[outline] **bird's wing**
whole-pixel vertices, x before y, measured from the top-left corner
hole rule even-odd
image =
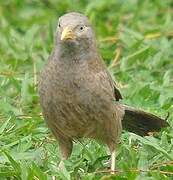
[[[114,94],[116,101],[120,101],[118,100],[122,99],[122,96],[119,89],[118,89],[116,84],[114,80],[113,82]]]
[[[118,88],[116,82],[115,82],[107,69],[105,64],[104,63],[102,67],[104,68],[101,70],[101,74],[105,74],[102,76],[104,76],[106,81],[109,81],[110,86],[111,85],[114,95],[116,101],[120,101],[118,100],[122,99],[122,96],[119,89]]]
[[[120,101],[118,100],[122,99],[122,96],[119,89],[118,88],[116,83],[113,79],[108,71],[106,72],[108,76],[108,77],[114,92],[114,96],[116,101]]]
[[[112,91],[114,94],[115,100],[118,101],[123,98],[122,97],[122,96],[118,88],[116,83],[111,76],[108,70],[107,69],[106,65],[101,57],[100,57],[95,61],[91,61],[90,68],[91,66],[95,75],[96,73],[96,76],[100,77],[104,77],[101,79],[104,79],[104,85],[107,86],[105,85],[109,86],[110,85],[112,89]],[[106,88],[110,89],[108,87]]]

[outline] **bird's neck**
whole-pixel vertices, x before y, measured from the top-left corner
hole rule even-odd
[[[75,46],[68,44],[65,46],[60,45],[54,52],[55,56],[57,61],[61,61],[65,62],[65,60],[67,64],[71,64],[73,62],[79,62],[87,60],[96,59],[94,58],[98,57],[98,52],[96,47],[94,44],[93,46],[89,45]]]

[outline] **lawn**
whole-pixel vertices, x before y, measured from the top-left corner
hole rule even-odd
[[[139,180],[156,180],[173,179],[173,84],[173,4],[172,0],[108,0],[82,0],[39,0],[1,0],[0,3],[0,179],[38,180],[57,179],[68,180],[73,179],[96,180],[94,179]],[[84,140],[83,143],[75,143],[72,156],[65,163],[65,167],[63,171],[57,171],[57,165],[60,160],[60,155],[57,143],[44,122],[41,112],[38,96],[37,85],[39,73],[46,61],[53,47],[54,35],[57,25],[58,17],[69,11],[78,11],[87,15],[92,23],[96,33],[99,50],[107,65],[111,74],[115,78],[119,85],[126,104],[143,109],[158,115],[164,118],[169,114],[168,120],[170,127],[155,135],[141,137],[129,132],[123,132],[120,143],[117,150],[117,171],[116,175],[111,177],[108,172],[106,163],[109,158],[106,147],[103,145],[91,140]]]

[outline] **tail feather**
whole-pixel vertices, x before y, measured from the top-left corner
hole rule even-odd
[[[163,128],[167,126],[168,126],[168,124],[165,120],[158,117],[150,113],[145,112],[141,110],[138,110],[134,108],[124,105],[125,110],[125,114],[123,119],[122,122],[123,129],[127,130],[128,131],[133,132],[139,135],[146,136],[144,135],[148,135],[149,132],[153,132],[160,131],[162,127]]]

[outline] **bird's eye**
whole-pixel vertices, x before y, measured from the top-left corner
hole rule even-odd
[[[80,29],[81,31],[84,30],[84,26],[80,26]]]
[[[61,26],[59,22],[58,25],[59,29]]]

